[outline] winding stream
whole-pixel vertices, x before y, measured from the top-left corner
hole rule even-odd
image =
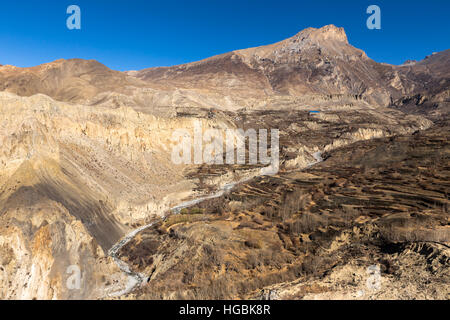
[[[118,252],[138,234],[142,231],[153,226],[155,222],[150,223],[135,229],[120,240],[107,252],[112,257],[116,264],[122,272],[128,275],[128,282],[126,286],[123,290],[109,294],[109,296],[116,297],[128,294],[143,283],[148,282],[148,277],[142,273],[134,272],[127,263],[118,258]],[[271,166],[260,169],[260,174],[253,175],[232,183],[226,184],[218,191],[210,195],[200,197],[196,199],[185,201],[169,210],[170,211],[176,214],[180,213],[182,209],[187,208],[207,200],[217,198],[231,190],[238,184],[243,183],[259,176],[272,175],[278,172]],[[307,169],[323,161],[322,154],[320,151],[313,154],[315,161],[309,164],[305,169]],[[165,216],[162,220],[166,220]]]

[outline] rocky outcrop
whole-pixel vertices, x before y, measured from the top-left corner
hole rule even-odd
[[[171,160],[172,133],[179,128],[192,128],[195,121],[202,121],[192,118],[159,118],[124,107],[116,109],[98,107],[94,108],[58,102],[41,94],[23,98],[9,93],[0,93],[0,183],[0,246],[2,251],[1,278],[2,298],[32,299],[97,298],[105,296],[106,288],[114,284],[107,274],[121,273],[107,255],[108,250],[134,225],[163,214],[172,206],[176,205],[179,196],[188,196],[195,185],[182,175],[186,165],[174,165]],[[82,270],[84,287],[74,291],[68,290],[65,284],[67,279],[66,269],[75,264]],[[218,120],[204,120],[204,128],[228,125]]]

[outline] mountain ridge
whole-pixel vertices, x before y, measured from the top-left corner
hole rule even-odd
[[[149,105],[180,107],[193,106],[206,108],[211,107],[222,109],[263,108],[274,100],[279,101],[288,98],[294,102],[301,98],[305,105],[316,104],[316,100],[325,101],[331,97],[349,97],[342,101],[342,105],[354,105],[384,107],[392,105],[403,109],[404,101],[418,95],[423,96],[435,95],[439,98],[430,97],[433,118],[448,111],[448,92],[450,68],[450,50],[435,53],[416,63],[398,66],[376,62],[368,57],[364,51],[349,44],[345,29],[329,25],[320,28],[307,28],[286,39],[272,44],[233,51],[210,57],[202,60],[170,67],[159,67],[123,72],[112,70],[95,60],[63,59],[29,68],[0,66],[0,91],[12,92],[21,96],[28,96],[39,93],[45,94],[59,101],[92,105],[129,105],[140,110],[149,110]],[[419,112],[421,105],[404,109]],[[429,106],[421,113],[428,114]]]

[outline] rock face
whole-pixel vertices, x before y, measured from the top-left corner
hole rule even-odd
[[[113,283],[108,274],[120,273],[106,253],[134,224],[164,213],[170,206],[178,203],[169,196],[192,191],[192,183],[182,176],[183,167],[172,164],[170,149],[172,133],[175,129],[193,127],[193,119],[165,119],[139,113],[130,108],[100,108],[90,109],[85,106],[62,103],[40,94],[29,97],[19,97],[10,93],[0,93],[0,142],[0,245],[2,249],[1,298],[93,298],[104,297],[107,290],[100,289],[108,283]],[[68,291],[64,283],[67,279],[66,270],[71,265],[78,265],[83,272],[85,287],[75,292]],[[210,122],[210,126],[218,125]]]
[[[438,120],[446,117],[450,112],[450,49],[439,53],[435,53],[421,61],[411,65],[407,65],[399,67],[399,72],[403,82],[406,83],[409,89],[404,91],[405,95],[393,103],[394,106],[405,112],[425,115],[433,119]]]
[[[130,269],[149,277],[150,282],[128,296],[142,298],[242,298],[283,282],[290,288],[296,285],[290,282],[305,275],[306,261],[328,244],[338,260],[337,239],[344,236],[349,246],[363,239],[378,253],[377,232],[386,231],[377,225],[377,219],[389,220],[391,214],[413,209],[420,215],[428,202],[438,206],[424,213],[429,224],[426,229],[414,224],[413,232],[432,232],[430,226],[444,225],[446,220],[437,211],[446,210],[448,185],[429,190],[427,178],[438,184],[448,180],[448,168],[434,166],[423,159],[437,150],[448,150],[448,145],[434,130],[422,140],[417,132],[433,128],[433,121],[447,116],[449,92],[449,50],[435,54],[419,62],[396,66],[377,63],[349,44],[344,30],[331,25],[319,29],[309,28],[288,39],[272,45],[235,51],[186,65],[129,72],[113,71],[95,61],[61,60],[31,68],[0,66],[0,299],[83,299],[108,298],[126,290],[130,281],[107,253],[125,234],[154,220],[154,228],[140,232],[116,254]],[[177,165],[172,162],[173,133],[180,128],[191,134],[198,122],[203,129],[280,129],[280,171],[277,176],[253,179],[218,197],[198,204],[199,208],[188,208],[164,221],[159,220],[173,207],[254,175],[262,168],[248,165]],[[362,203],[373,196],[375,205],[367,205],[370,220],[344,208]],[[316,161],[320,151],[325,153],[324,173],[300,172]],[[300,185],[297,210],[287,217],[289,193]],[[391,158],[400,163],[398,170],[406,173],[400,182],[382,169],[393,165]],[[361,169],[379,160],[378,178]],[[353,227],[368,228],[367,235],[350,235]],[[367,190],[357,183],[370,178],[376,184]],[[396,136],[404,136],[406,146],[393,143]],[[410,168],[424,167],[424,179]],[[74,289],[73,275],[78,269],[81,277]],[[378,192],[384,178],[391,189]],[[416,142],[425,153],[413,154]],[[356,225],[344,220],[351,216],[359,221]],[[439,151],[440,159],[445,161],[449,154]],[[412,186],[398,191],[398,183]],[[323,217],[331,218],[331,224],[322,224]],[[322,263],[320,267],[331,268],[333,263]],[[287,297],[292,293],[289,289],[279,295]],[[448,261],[439,259],[437,269]],[[368,154],[361,159],[352,161],[362,153]],[[217,276],[213,287],[211,275]],[[411,158],[398,157],[407,153]],[[448,130],[446,121],[441,127]]]

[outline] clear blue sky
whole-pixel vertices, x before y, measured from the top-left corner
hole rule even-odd
[[[233,50],[273,43],[291,36],[307,27],[320,27],[331,23],[345,28],[351,44],[366,51],[369,56],[379,62],[399,64],[408,59],[422,60],[428,54],[450,48],[450,0],[345,0],[339,1],[315,0],[190,0],[125,0],[15,0],[2,2],[0,8],[0,64],[10,64],[23,67],[36,65],[62,58],[74,58],[95,59],[116,70],[133,70],[156,66],[165,66],[186,63]],[[71,31],[66,28],[66,8],[73,3],[79,5],[82,12],[82,30]],[[366,25],[366,8],[372,4],[380,5],[382,12],[382,30],[367,30]]]

